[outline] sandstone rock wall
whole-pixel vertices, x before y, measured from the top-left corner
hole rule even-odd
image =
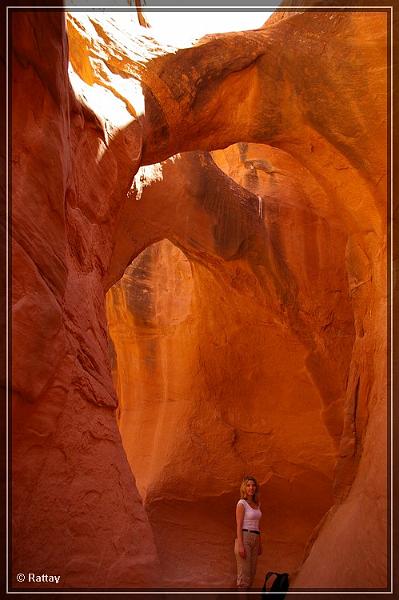
[[[110,21],[85,16],[69,18],[70,68],[62,13],[34,11],[13,15],[13,341],[13,555],[15,572],[48,567],[63,574],[62,585],[103,587],[149,585],[158,559],[164,567],[176,564],[169,583],[201,585],[209,570],[209,555],[220,557],[208,584],[232,581],[231,561],[225,557],[237,476],[249,466],[259,471],[268,510],[277,520],[271,539],[276,557],[288,550],[292,568],[298,566],[305,541],[327,509],[328,514],[313,534],[295,584],[300,587],[382,587],[386,585],[386,42],[386,13],[305,12],[278,20],[255,32],[207,36],[195,48],[164,49],[148,38],[124,35]],[[183,513],[191,563],[185,568],[180,545],[170,544],[176,522]],[[128,268],[125,280],[111,291],[108,312],[115,347],[110,357],[103,296]],[[294,516],[279,500],[294,493],[303,510]],[[220,538],[210,535],[209,506],[222,526]],[[220,171],[207,154],[187,151],[221,149],[236,142],[248,143],[213,154]],[[294,536],[279,539],[282,527],[294,519]],[[138,167],[167,160],[146,176]],[[282,360],[289,355],[289,373],[282,387]],[[194,447],[197,460],[195,475],[187,457]],[[149,513],[144,510],[134,481],[134,471]],[[111,357],[119,396],[119,408],[111,378]],[[200,551],[197,521],[206,541]],[[313,485],[318,489],[317,504],[311,505]],[[178,302],[171,302],[160,277]],[[244,396],[251,410],[241,410]],[[149,411],[149,394],[157,408]],[[142,93],[131,77],[142,81]],[[140,451],[139,432],[146,442]]]
[[[246,147],[243,154],[238,146],[214,154],[230,163],[229,172],[252,193],[242,191],[239,203],[234,194],[235,187],[210,160],[196,154],[184,155],[162,166],[162,179],[147,187],[132,208],[132,231],[140,213],[145,222],[168,222],[167,240],[151,245],[135,259],[120,282],[111,288],[107,301],[108,324],[116,355],[115,380],[120,402],[118,420],[126,452],[152,523],[168,584],[234,586],[234,510],[238,483],[245,472],[254,471],[262,482],[266,552],[258,572],[258,586],[266,569],[289,569],[291,573],[301,562],[305,545],[314,527],[333,503],[333,477],[336,449],[343,423],[343,397],[353,341],[353,319],[344,264],[346,236],[317,214],[303,182],[311,175],[302,173],[290,178],[295,161],[265,146]],[[179,517],[185,524],[179,537],[170,534]],[[223,262],[219,257],[234,240],[236,250]],[[253,162],[258,165],[259,179],[252,171]],[[208,240],[200,227],[205,222]],[[210,570],[208,556],[215,557]],[[270,173],[261,172],[266,165]]]
[[[12,272],[13,500],[13,585],[16,573],[53,573],[61,576],[59,587],[112,587],[147,584],[157,562],[152,533],[123,450],[115,418],[116,398],[110,374],[102,279],[108,263],[114,225],[126,197],[126,185],[140,147],[139,134],[130,145],[115,139],[99,163],[98,156],[104,145],[103,132],[94,113],[78,101],[71,90],[67,74],[68,48],[62,13],[33,11],[13,15],[12,173]]]

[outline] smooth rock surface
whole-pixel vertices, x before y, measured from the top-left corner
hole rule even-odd
[[[61,13],[33,11],[13,15],[13,64],[12,275],[13,496],[13,585],[16,573],[53,573],[61,576],[58,587],[113,587],[147,585],[158,561],[150,525],[136,489],[134,478],[124,455],[115,418],[116,397],[110,374],[102,279],[107,269],[115,224],[139,160],[141,144],[140,126],[133,120],[130,130],[136,132],[133,138],[115,133],[104,152],[104,132],[93,112],[77,100],[70,87],[67,72],[68,47]],[[29,583],[29,587],[51,587],[50,583]],[[31,102],[26,101],[27,88]]]
[[[207,36],[192,48],[165,48],[148,37],[123,34],[110,20],[74,13],[68,19],[69,56],[62,12],[27,11],[13,15],[12,161],[13,311],[13,573],[46,568],[61,575],[62,587],[150,587],[161,563],[167,585],[233,584],[232,544],[237,481],[245,470],[255,471],[262,483],[265,529],[270,514],[270,554],[263,555],[264,568],[274,552],[276,567],[298,569],[295,587],[382,588],[387,585],[386,428],[387,389],[386,372],[386,145],[387,21],[385,12],[309,11],[270,19],[260,31]],[[115,349],[109,348],[104,295],[128,270],[123,281],[111,290],[107,312]],[[172,543],[175,522],[185,522],[183,544]],[[221,530],[219,539],[214,538],[211,506]],[[209,555],[219,560],[209,570]],[[112,363],[119,398],[112,383]]]

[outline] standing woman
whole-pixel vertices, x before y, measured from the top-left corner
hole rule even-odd
[[[251,586],[255,577],[256,570],[257,558],[262,552],[262,548],[259,522],[262,515],[259,502],[259,487],[255,478],[251,476],[246,476],[243,480],[240,489],[240,493],[241,499],[238,501],[236,509],[237,537],[235,541],[235,553],[237,564],[237,588],[240,590],[248,590]]]

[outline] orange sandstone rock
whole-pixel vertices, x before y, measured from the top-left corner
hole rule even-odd
[[[165,571],[164,585],[228,585],[233,583],[232,522],[237,480],[245,469],[255,470],[261,479],[271,553],[264,555],[262,567],[298,569],[296,587],[381,587],[386,585],[386,95],[386,15],[381,12],[307,12],[272,20],[258,31],[204,37],[194,48],[166,49],[149,38],[125,35],[110,21],[74,14],[68,20],[71,68],[67,74],[68,47],[61,13],[36,11],[13,15],[13,356],[13,500],[15,573],[46,567],[62,574],[62,585],[107,587],[151,585],[158,559]],[[127,269],[125,278],[109,292],[107,313],[115,347],[109,356],[104,297]],[[191,152],[166,160],[177,152],[220,149],[237,142],[247,142],[213,154],[220,171],[207,153]],[[176,523],[184,528],[183,545],[176,541]],[[32,102],[27,107],[25,89],[31,89]],[[119,402],[111,378],[111,357]],[[162,164],[138,172],[139,165]],[[305,563],[299,564],[308,539]],[[143,509],[134,476],[148,512]],[[219,560],[209,569],[209,556]]]
[[[105,153],[104,132],[93,112],[77,101],[71,90],[67,74],[67,46],[62,13],[33,11],[13,14],[13,78],[12,261],[13,285],[12,354],[13,416],[13,586],[16,573],[45,572],[60,575],[59,587],[110,587],[146,585],[158,562],[150,526],[123,451],[115,417],[116,398],[110,375],[107,334],[105,324],[103,276],[107,269],[112,243],[112,233],[140,155],[140,127],[134,121],[129,129],[107,141]],[[26,102],[26,89],[30,91],[31,103]]]
[[[107,302],[108,321],[116,355],[115,378],[119,401],[118,420],[126,452],[152,522],[166,581],[171,585],[233,585],[234,558],[230,549],[234,535],[234,499],[241,474],[254,469],[262,483],[267,551],[259,569],[259,585],[265,568],[296,568],[301,560],[307,539],[323,514],[333,503],[332,482],[335,452],[331,430],[343,420],[344,371],[340,391],[336,373],[348,363],[353,341],[352,315],[344,270],[336,270],[344,258],[345,238],[338,229],[331,231],[310,207],[307,195],[298,193],[282,168],[287,158],[276,152],[272,165],[281,174],[275,184],[275,199],[264,184],[263,200],[230,181],[207,156],[188,154],[162,164],[162,178],[146,187],[131,212],[132,230],[141,218],[147,223],[167,221],[163,234],[169,240],[153,244],[135,259],[120,282],[110,290]],[[302,237],[307,235],[313,254],[318,247],[323,255],[303,273]],[[314,353],[327,380],[318,388],[309,357]],[[313,338],[323,337],[327,317],[331,349],[321,352]],[[331,388],[337,388],[338,398],[330,411],[336,417],[323,418],[322,403],[332,401]],[[336,236],[336,246],[323,249],[318,235]],[[183,533],[173,537],[171,527],[179,516],[183,521]],[[207,566],[210,555],[218,557],[211,570]],[[198,228],[187,228],[187,216]],[[305,316],[318,314],[319,324]],[[188,553],[193,558],[188,562],[182,559]],[[311,286],[318,277],[318,290]],[[296,231],[288,224],[296,222]]]

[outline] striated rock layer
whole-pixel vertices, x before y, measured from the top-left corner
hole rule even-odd
[[[237,483],[244,470],[255,471],[262,484],[266,537],[262,568],[297,569],[296,587],[381,588],[387,585],[386,482],[386,12],[309,12],[280,15],[255,32],[208,36],[190,49],[163,48],[147,37],[123,34],[110,19],[72,13],[68,27],[71,67],[67,72],[68,47],[62,13],[33,11],[13,15],[13,225],[13,571],[48,569],[61,574],[61,585],[89,587],[151,586],[161,563],[164,585],[232,585],[233,514]],[[112,287],[106,303],[113,348],[107,340],[105,293]]]

